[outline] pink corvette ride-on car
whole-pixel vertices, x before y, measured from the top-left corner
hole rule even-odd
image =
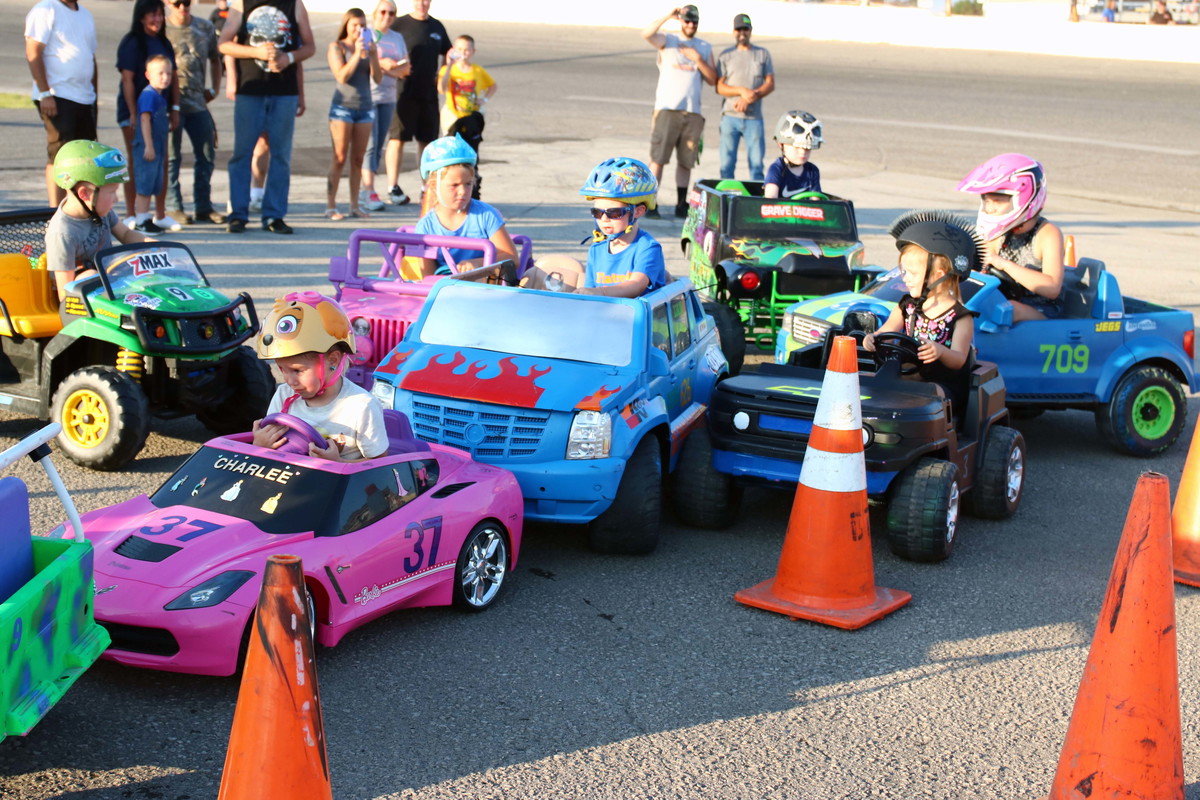
[[[82,516],[85,534],[95,547],[96,619],[111,633],[112,644],[102,657],[128,665],[194,674],[231,675],[238,669],[267,557],[283,553],[301,556],[317,644],[334,646],[352,629],[400,608],[452,605],[468,612],[490,607],[517,560],[522,531],[522,496],[514,475],[503,469],[475,462],[461,450],[416,440],[404,415],[389,411],[384,414],[391,446],[385,457],[342,464],[306,456],[309,440],[325,446],[320,434],[296,417],[276,415],[292,431],[280,451],[254,447],[249,433],[213,438],[177,469],[157,491]]]

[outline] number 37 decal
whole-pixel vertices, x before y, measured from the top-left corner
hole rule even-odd
[[[1061,373],[1075,372],[1083,374],[1087,371],[1089,363],[1089,349],[1087,345],[1049,344],[1044,344],[1039,346],[1039,353],[1045,356],[1041,373],[1048,373],[1053,366],[1054,372]]]

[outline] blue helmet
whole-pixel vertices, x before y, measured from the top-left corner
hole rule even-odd
[[[422,179],[427,179],[431,173],[448,166],[466,164],[474,166],[477,162],[477,153],[460,135],[456,134],[452,137],[448,136],[439,138],[427,145],[422,154],[420,164],[420,171]]]
[[[595,167],[580,190],[580,194],[589,198],[603,198],[619,200],[634,205],[644,203],[649,210],[655,208],[658,183],[650,169],[643,162],[627,157],[617,157],[605,160]]]

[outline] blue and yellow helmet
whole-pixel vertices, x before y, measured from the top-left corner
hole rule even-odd
[[[618,200],[632,205],[645,204],[648,210],[655,208],[658,183],[647,165],[636,159],[625,157],[616,157],[605,160],[595,167],[580,190],[580,194],[588,198],[602,198]]]

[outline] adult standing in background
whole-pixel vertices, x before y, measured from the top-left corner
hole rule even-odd
[[[772,60],[768,50],[751,44],[752,24],[749,16],[743,13],[735,15],[734,26],[735,45],[722,52],[717,59],[718,74],[717,91],[724,99],[720,129],[720,175],[722,179],[734,179],[739,141],[745,141],[751,181],[764,181],[763,161],[765,150],[765,142],[761,100],[772,92],[775,86]]]
[[[212,22],[191,15],[191,0],[168,0],[167,36],[175,50],[179,84],[181,113],[180,124],[170,135],[168,169],[168,209],[173,214],[177,212],[186,225],[194,222],[224,224],[225,216],[214,209],[211,199],[211,179],[214,169],[216,141],[216,125],[207,107],[220,91],[222,72],[221,58],[217,46],[217,36]],[[182,156],[182,138],[186,131],[194,156],[193,187],[193,214],[185,213],[179,179]],[[207,78],[211,79],[212,89],[205,86]]]
[[[262,206],[262,229],[279,234],[291,234],[294,230],[285,222],[290,184],[292,146],[300,92],[298,64],[315,54],[315,46],[307,12],[302,0],[234,0],[219,40],[220,53],[235,58],[234,150],[228,166],[232,210],[227,223],[229,233],[244,233],[249,216],[251,160],[258,137],[265,132],[270,142],[270,161]]]
[[[690,185],[690,173],[696,162],[704,127],[701,105],[702,84],[716,85],[717,76],[710,43],[696,37],[700,13],[694,4],[675,9],[648,25],[642,32],[643,38],[658,50],[659,78],[656,91],[651,136],[649,166],[660,186],[664,165],[670,160],[672,149],[676,154],[676,177],[677,199],[675,217],[687,217],[687,192]],[[679,19],[683,36],[661,33],[660,28],[671,18]],[[661,216],[656,208],[646,212],[646,217],[655,218]]]
[[[397,17],[397,8],[393,0],[380,0],[372,16],[372,25],[380,65],[384,74],[378,82],[371,80],[371,95],[376,111],[371,138],[362,168],[362,190],[359,202],[367,211],[381,211],[385,207],[374,187],[375,177],[384,154],[389,131],[393,124],[398,96],[398,80],[407,77],[410,71],[407,48],[402,36],[389,28]]]
[[[426,145],[438,138],[440,122],[439,97],[437,91],[437,74],[446,54],[451,48],[451,41],[444,25],[428,14],[432,0],[413,0],[413,11],[397,19],[391,28],[404,38],[412,71],[404,81],[397,98],[396,121],[389,133],[392,138],[388,142],[385,159],[388,180],[391,185],[389,201],[400,206],[411,200],[398,185],[398,178],[402,163],[404,143],[416,140],[418,163]]]
[[[25,20],[25,54],[33,80],[32,98],[47,131],[47,159],[45,178],[49,205],[56,206],[65,198],[65,192],[54,181],[53,161],[62,145],[76,139],[97,140],[97,68],[95,54],[97,43],[94,21],[90,11],[79,6],[77,0],[41,0],[28,13]]]

